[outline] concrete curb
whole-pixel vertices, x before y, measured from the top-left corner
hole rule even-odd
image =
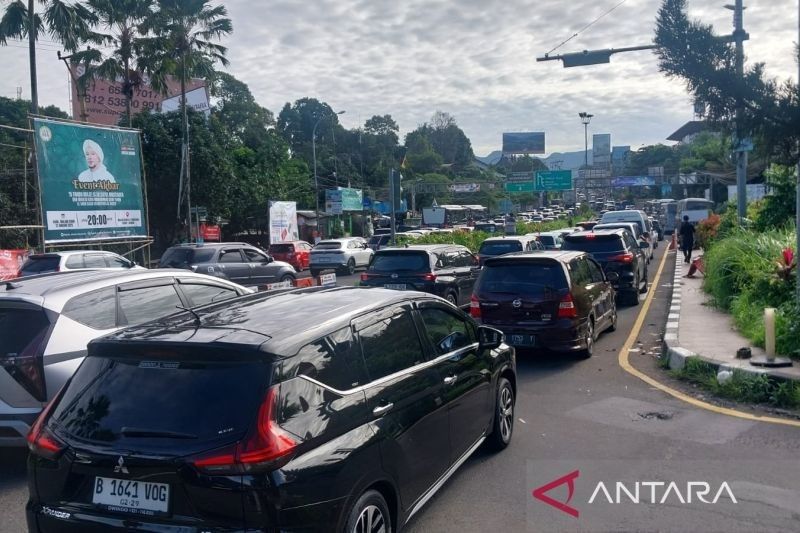
[[[680,346],[679,341],[679,333],[681,298],[681,290],[684,267],[679,250],[675,250],[675,268],[670,307],[666,324],[664,339],[665,352],[663,356],[667,361],[671,370],[683,370],[687,358],[694,357],[699,359],[713,367],[718,371],[727,370],[732,371],[736,370],[753,375],[766,375],[781,381],[794,381],[800,384],[800,379],[794,376],[786,374],[779,369],[765,369],[732,365],[693,352]]]

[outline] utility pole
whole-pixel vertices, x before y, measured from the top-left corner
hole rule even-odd
[[[795,262],[796,290],[796,303],[800,306],[800,159],[798,159],[797,167],[796,186],[796,233]],[[800,43],[800,2],[798,2],[798,43]],[[800,60],[798,63],[798,74],[797,85],[800,89]],[[798,140],[798,147],[800,150],[800,140]],[[800,158],[800,154],[797,156]]]
[[[746,217],[747,205],[747,176],[748,154],[745,144],[745,138],[747,134],[743,129],[742,125],[744,114],[743,106],[741,97],[737,97],[736,119],[736,164],[737,186],[737,212],[740,223]],[[744,40],[749,38],[743,27],[743,0],[735,0],[735,5],[725,5],[727,9],[734,10],[733,21],[734,31],[732,36],[735,44],[735,65],[738,79],[744,79],[744,50],[743,46]]]
[[[34,0],[28,0],[28,27],[27,31],[28,35],[31,90],[31,113],[35,115],[38,114],[38,92],[37,81],[36,58],[35,43],[36,39],[34,6],[35,4]]]
[[[395,221],[396,211],[395,182],[395,170],[391,169],[389,174],[390,196],[390,226],[391,242],[393,246],[396,244],[396,234]]]

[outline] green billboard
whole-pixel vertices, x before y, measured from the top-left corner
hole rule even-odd
[[[572,171],[568,170],[553,170],[549,171],[537,171],[534,180],[534,191],[552,191],[569,190],[573,189],[572,175]]]
[[[341,193],[342,211],[359,211],[363,210],[363,206],[362,191],[359,189],[340,187],[338,189]]]
[[[46,243],[70,242],[114,239],[127,240],[147,237],[142,189],[141,166],[141,149],[138,131],[94,126],[37,118],[33,120],[36,155],[38,166],[43,221]]]

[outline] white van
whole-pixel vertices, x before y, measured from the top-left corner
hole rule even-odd
[[[622,222],[634,222],[638,224],[644,236],[650,243],[650,247],[648,256],[652,258],[654,251],[654,243],[657,242],[657,232],[655,232],[650,222],[648,217],[643,211],[631,209],[631,210],[610,211],[603,214],[600,220],[599,224]]]

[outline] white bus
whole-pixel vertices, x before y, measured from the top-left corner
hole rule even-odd
[[[688,216],[691,223],[695,224],[709,217],[714,205],[712,201],[701,198],[686,198],[678,201],[676,210],[675,227],[678,228],[683,220],[683,216]]]

